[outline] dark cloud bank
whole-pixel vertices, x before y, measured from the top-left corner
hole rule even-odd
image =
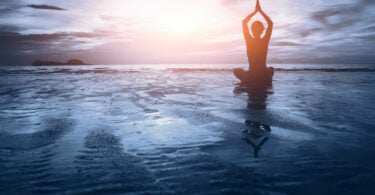
[[[42,5],[30,4],[26,6],[32,8],[36,9],[40,9],[55,10],[62,11],[66,9],[55,6],[49,5],[44,5],[46,4]]]

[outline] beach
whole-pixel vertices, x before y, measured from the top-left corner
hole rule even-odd
[[[58,194],[105,193],[158,194],[370,194],[375,193],[375,149],[373,145],[375,141],[375,75],[373,69],[351,65],[345,66],[281,65],[275,73],[272,86],[259,93],[247,91],[241,88],[232,73],[232,66],[220,65],[144,65],[122,66],[99,65],[95,66],[67,66],[45,67],[17,66],[0,68],[0,194],[24,194],[37,193]],[[257,129],[246,124],[246,119],[270,127],[269,131]]]

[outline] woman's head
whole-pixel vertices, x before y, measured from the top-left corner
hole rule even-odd
[[[264,30],[265,29],[263,23],[259,21],[255,21],[252,25],[251,27],[252,33],[254,37],[260,37]]]

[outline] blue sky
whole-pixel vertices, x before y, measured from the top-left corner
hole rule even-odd
[[[242,34],[241,21],[254,8],[255,0],[120,0],[77,0],[73,1],[41,0],[30,1],[22,0],[1,0],[0,5],[0,65],[22,65],[29,64],[36,59],[65,61],[70,58],[79,58],[89,63],[108,64],[175,63],[247,63],[245,45]],[[327,1],[291,0],[287,1],[273,0],[261,0],[263,8],[274,21],[274,29],[269,52],[268,63],[373,63],[375,59],[374,55],[375,45],[375,1],[367,0],[353,0]]]

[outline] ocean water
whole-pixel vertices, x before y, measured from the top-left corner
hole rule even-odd
[[[106,193],[115,194],[269,194],[375,194],[375,130],[375,65],[315,65],[287,64],[273,65],[276,69],[272,86],[261,90],[248,90],[240,86],[232,74],[231,69],[247,65],[106,65],[84,66],[10,66],[0,67],[0,194],[30,194],[34,193],[59,194]]]

